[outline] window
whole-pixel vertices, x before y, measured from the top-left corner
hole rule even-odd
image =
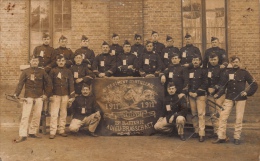
[[[71,0],[31,0],[30,3],[30,54],[32,54],[35,47],[41,44],[42,44],[42,35],[43,33],[47,33],[51,35],[52,40],[50,45],[54,47],[55,48],[59,46],[58,41],[60,36],[63,35],[67,37],[70,40],[71,34]],[[68,46],[70,44],[69,40]]]
[[[226,1],[224,0],[217,0],[219,1],[213,0],[182,0],[182,19],[183,33],[183,37],[188,33],[192,35],[194,43],[193,44],[198,47],[201,51],[201,52],[203,56],[206,49],[211,47],[211,36],[218,37],[220,41],[220,47],[226,49],[227,51],[226,42],[226,36],[227,38],[226,31],[227,26],[226,19]]]

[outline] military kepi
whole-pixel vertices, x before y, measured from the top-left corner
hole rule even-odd
[[[87,39],[89,38],[84,35],[83,34],[81,40],[89,40]]]
[[[58,39],[61,40],[66,40],[67,39],[64,35],[60,35],[62,36]]]
[[[105,41],[103,41],[102,45],[110,45]]]
[[[166,41],[172,40],[172,37],[168,35],[166,37]]]

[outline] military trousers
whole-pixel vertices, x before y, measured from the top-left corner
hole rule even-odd
[[[234,101],[227,99],[226,98],[223,104],[224,111],[221,111],[219,121],[219,126],[218,135],[219,139],[224,139],[226,138],[226,134],[227,120],[229,116],[231,111],[232,111],[232,108],[235,104],[236,112],[235,130],[234,133],[234,139],[240,139],[242,130],[242,124],[244,113],[246,102],[246,100],[236,101]]]
[[[22,112],[22,116],[19,128],[19,136],[22,137],[27,137],[28,131],[28,126],[29,126],[29,134],[36,134],[39,127],[41,114],[43,103],[42,98],[26,98],[26,99],[23,103]],[[32,109],[33,111],[32,116],[30,124],[30,127],[29,124],[29,120]]]
[[[160,118],[156,123],[154,126],[154,129],[161,132],[170,133],[173,129],[173,122],[172,124],[174,117],[173,115],[170,119],[169,123],[167,122],[166,117]],[[177,116],[176,121],[176,127],[178,131],[179,136],[180,135],[184,134],[184,129],[185,121],[186,123],[185,117],[181,116]]]
[[[59,134],[61,134],[65,132],[66,119],[67,115],[67,107],[69,98],[68,95],[62,96],[54,95],[52,99],[51,98],[50,113],[51,117],[50,118],[50,135],[55,135],[57,131],[58,130]],[[57,129],[57,125],[59,125],[59,126]],[[59,116],[59,121],[58,119]]]
[[[69,130],[73,132],[78,132],[79,128],[83,126],[88,126],[88,130],[91,132],[95,132],[96,128],[98,125],[100,121],[101,117],[99,112],[98,112],[91,114],[92,115],[86,117],[82,120],[76,119],[77,118],[72,119],[71,124],[70,122]]]

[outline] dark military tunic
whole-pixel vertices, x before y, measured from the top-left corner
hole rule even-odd
[[[116,71],[116,56],[111,56],[108,52],[107,54],[103,53],[104,54],[101,54],[95,57],[95,58],[92,65],[92,70],[97,76],[101,73],[105,73],[107,77],[108,76],[112,76]]]
[[[94,51],[90,49],[87,47],[82,47],[80,48],[75,51],[75,55],[79,53],[80,54],[82,55],[83,59],[83,63],[85,63],[89,65],[92,65],[93,61],[94,61],[95,55]]]
[[[221,75],[223,75],[225,73],[225,69],[221,69],[220,66],[221,65],[218,65],[214,66],[210,66],[207,70],[208,84],[208,88],[214,88],[215,90],[215,92],[211,94],[213,95],[218,92],[219,88],[220,88],[219,83],[220,83],[220,79]]]
[[[32,67],[25,69],[22,73],[20,77],[18,85],[15,91],[15,95],[18,96],[19,96],[22,90],[24,85],[25,85],[25,91],[24,96],[25,98],[29,97],[34,98],[38,98],[42,96],[43,95],[50,96],[52,88],[52,83],[50,78],[46,72],[44,71],[46,70],[36,67]]]
[[[52,95],[56,95],[61,96],[69,95],[70,99],[71,98],[75,97],[74,85],[74,81],[73,76],[71,70],[68,69],[64,67],[65,68],[58,67],[56,67],[50,70],[49,76],[51,77],[53,84],[53,86]]]
[[[155,42],[153,42],[153,50],[159,55],[161,55],[162,51],[165,47],[165,45],[157,41]]]
[[[74,83],[75,93],[77,94],[81,94],[81,91],[83,83],[90,85],[91,85],[93,78],[94,80],[95,74],[90,70],[89,70],[86,64],[82,64],[78,65],[76,64],[74,65],[69,69],[73,72],[72,73],[74,78]],[[79,83],[76,83],[77,78],[78,79],[81,78],[84,80]]]
[[[198,56],[199,56],[200,60],[202,60],[201,52],[200,52],[199,48],[196,47],[191,44],[187,45],[186,46],[181,48],[180,50],[181,62],[182,66],[184,64],[189,64],[189,67],[192,67],[193,66],[192,61],[192,60],[195,55]]]
[[[170,82],[174,82],[175,85],[177,90],[176,92],[177,94],[182,93],[187,93],[188,89],[188,82],[189,80],[188,69],[183,67],[179,64],[174,65],[172,64],[170,65],[169,65],[167,69],[164,70],[163,75],[165,75],[166,79],[166,84],[168,84]],[[167,85],[166,86],[167,88]]]
[[[188,113],[187,102],[185,97],[183,97],[179,99],[177,94],[173,94],[175,95],[167,95],[164,99],[164,103],[162,111],[161,117],[166,117],[167,123],[169,123],[169,118],[170,120],[171,116],[174,116],[174,121],[172,122],[176,122],[177,117],[180,116],[186,117],[187,113]]]
[[[139,44],[134,44],[131,48],[131,53],[137,56],[137,58],[141,57],[139,56],[142,55],[145,50],[145,47],[143,45]]]
[[[189,69],[189,92],[196,93],[197,93],[197,96],[205,96],[206,94],[207,89],[208,85],[207,72],[207,70],[199,67],[195,68],[193,68]]]
[[[141,56],[138,62],[139,66],[138,64],[140,75],[144,77],[145,76],[148,74],[155,74],[153,75],[158,76],[160,71],[162,70],[162,62],[159,55],[153,51],[150,52],[146,51],[141,55]]]
[[[60,47],[56,49],[55,48],[55,53],[56,57],[58,55],[63,55],[66,61],[66,67],[69,68],[70,68],[73,63],[74,55],[71,49],[69,48],[64,47]]]
[[[223,94],[227,88],[226,96],[226,99],[237,101],[242,100],[246,100],[248,96],[252,96],[256,91],[258,87],[258,85],[254,79],[249,72],[244,69],[236,68],[231,68],[233,69],[228,69],[221,77],[220,83],[221,89],[218,93],[219,97],[220,96],[222,92]],[[243,96],[239,95],[242,91],[246,91],[247,92],[247,96]],[[246,81],[249,85],[250,83],[250,87],[246,89]]]
[[[123,47],[118,44],[112,44],[110,47],[111,55],[114,55],[115,53],[116,56],[123,53],[124,51],[123,52]]]
[[[203,68],[206,68],[211,66],[211,64],[209,62],[209,58],[210,54],[214,52],[217,56],[218,56],[219,60],[218,64],[220,65],[224,64],[223,65],[227,66],[228,64],[228,58],[225,50],[218,47],[214,47],[207,49],[205,52],[205,53],[203,61]]]
[[[82,120],[86,117],[89,116],[94,113],[98,111],[99,111],[99,107],[97,103],[96,102],[95,97],[93,95],[87,96],[79,95],[81,96],[77,96],[72,104],[71,108],[72,108],[73,115],[73,119],[77,119]],[[86,108],[83,110],[81,109]],[[85,112],[82,112],[83,111]]]
[[[34,49],[33,54],[35,57],[39,57],[39,63],[38,67],[40,67],[44,68],[46,72],[48,72],[55,66],[55,62],[56,58],[54,51],[54,48],[49,46],[50,45],[43,45],[45,44],[38,46]]]
[[[129,53],[125,53],[118,55],[117,62],[118,76],[123,77],[131,76],[135,76],[135,73],[137,69],[138,64],[136,55]],[[128,69],[129,64],[130,65],[133,65],[133,69]]]
[[[178,48],[173,46],[171,46],[164,48],[162,51],[161,55],[161,59],[163,62],[165,68],[166,68],[170,65],[168,64],[171,64],[171,59],[174,53],[179,54],[179,52],[180,52]]]

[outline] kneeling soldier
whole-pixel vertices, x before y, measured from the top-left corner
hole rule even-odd
[[[162,115],[154,126],[155,130],[163,132],[169,132],[169,133],[173,130],[173,126],[172,126],[176,121],[176,126],[178,130],[178,136],[179,134],[181,140],[184,141],[185,141],[184,132],[184,126],[186,121],[185,118],[187,114],[188,110],[187,106],[187,102],[184,96],[180,98],[178,96],[176,93],[176,87],[173,82],[170,82],[168,85],[167,90],[169,95],[166,96],[164,100],[164,106],[163,113]]]
[[[94,133],[98,125],[101,118],[99,109],[94,97],[91,93],[90,87],[88,85],[84,84],[82,87],[82,91],[81,89],[82,94],[76,97],[75,101],[73,102],[71,107],[73,112],[73,118],[69,127],[70,131],[73,132],[78,132],[79,128],[84,125],[88,126],[88,130],[89,130],[91,136],[95,137],[97,136],[99,136]]]

